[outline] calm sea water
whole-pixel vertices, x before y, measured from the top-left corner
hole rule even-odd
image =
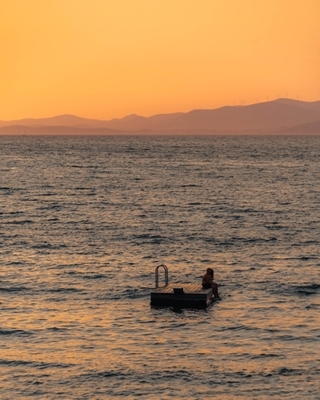
[[[1,136],[0,145],[0,399],[103,399],[107,398],[182,399],[320,399],[320,184],[320,136],[269,137],[9,137]],[[179,310],[150,308],[150,293],[154,286],[154,270],[161,263],[168,265],[170,282],[185,283],[199,282],[207,266],[214,269],[222,300],[205,310]]]

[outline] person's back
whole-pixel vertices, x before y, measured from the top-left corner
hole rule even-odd
[[[202,280],[202,286],[205,288],[210,288],[212,287],[213,277],[213,270],[210,268],[208,268],[206,273],[203,275]]]
[[[202,286],[205,288],[211,288],[212,284],[212,275],[207,272],[203,275],[202,280]]]
[[[213,283],[214,273],[213,269],[209,268],[207,268],[207,270],[205,274],[203,275],[202,280],[202,287],[205,288],[211,288],[213,289],[213,293],[215,298],[219,298],[218,289],[218,287],[216,283],[214,281]]]

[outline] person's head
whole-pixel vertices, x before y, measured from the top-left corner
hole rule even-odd
[[[211,268],[207,268],[207,274],[213,276],[213,269]]]

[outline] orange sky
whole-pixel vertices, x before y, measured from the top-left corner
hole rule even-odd
[[[320,31],[319,26],[320,0],[83,0],[2,0],[0,20],[0,120],[47,117],[67,113],[90,118],[109,119],[135,113],[143,116],[202,108],[215,108],[225,105],[246,104],[286,97],[309,101],[320,100]]]

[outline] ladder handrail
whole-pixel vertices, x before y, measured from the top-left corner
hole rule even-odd
[[[161,266],[164,270],[165,274],[165,286],[169,285],[168,284],[168,269],[166,265],[162,264],[158,266],[157,266],[155,270],[155,287],[158,288],[159,286],[159,269]]]

